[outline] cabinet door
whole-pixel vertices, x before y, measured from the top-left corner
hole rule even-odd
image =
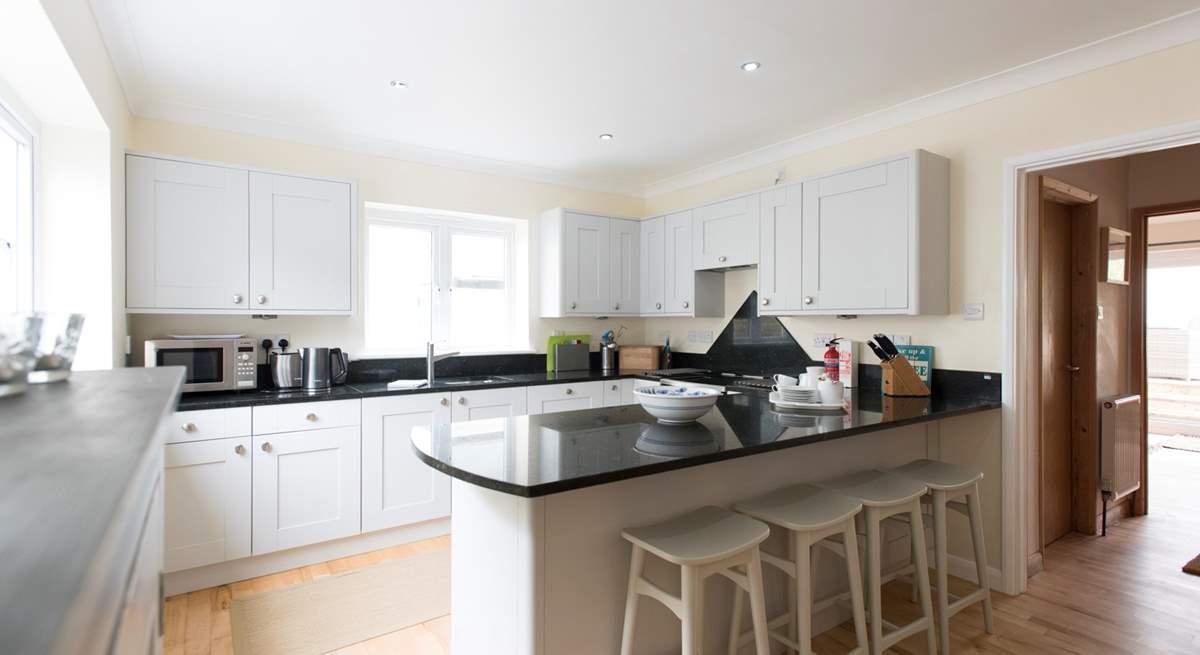
[[[612,314],[637,314],[639,310],[640,286],[640,246],[641,236],[638,221],[619,219],[610,219],[610,297]]]
[[[250,436],[166,445],[164,453],[165,522],[165,571],[170,572],[251,556],[251,498],[252,458]]]
[[[253,554],[260,554],[349,536],[360,532],[360,428],[356,426],[253,437]]]
[[[758,290],[761,313],[766,314],[803,309],[802,264],[803,227],[802,222],[802,184],[794,184],[762,193],[760,204],[760,251],[758,271]]]
[[[695,270],[692,264],[692,210],[688,210],[668,215],[664,218],[665,224],[664,242],[665,306],[664,311],[668,313],[692,313],[694,300]]]
[[[608,314],[610,294],[610,219],[564,211],[562,239],[563,252],[562,273],[563,306],[567,314]]]
[[[451,401],[453,422],[526,415],[527,401],[526,388],[485,389],[452,393]]]
[[[589,382],[534,386],[527,387],[527,409],[529,415],[534,415],[583,409],[604,407],[604,393],[602,383],[597,381]]]
[[[640,273],[641,283],[640,298],[641,314],[663,313],[665,306],[665,218],[659,217],[642,221],[639,227],[641,232],[640,249]]]
[[[257,313],[274,313],[280,311],[346,313],[351,312],[354,275],[354,227],[349,184],[329,181],[254,172],[249,177],[250,201],[250,309]]]
[[[752,194],[700,207],[694,210],[693,229],[693,263],[696,270],[754,265],[758,262],[759,194]]]
[[[451,506],[450,478],[421,462],[414,453],[410,439],[414,428],[449,424],[451,420],[450,394],[441,393],[364,399],[362,432],[363,454],[362,499],[362,523],[364,532],[415,523],[449,515]]]
[[[910,218],[910,159],[901,159],[817,179],[803,184],[803,307],[807,309],[843,311],[904,309],[908,306]]]
[[[242,170],[129,155],[126,159],[127,208],[126,229],[127,308],[136,309],[211,309],[234,310],[248,308],[249,276],[247,245],[248,233],[248,173]]]
[[[612,407],[624,404],[622,397],[622,380],[611,380],[602,382],[603,390],[603,405],[606,407]]]

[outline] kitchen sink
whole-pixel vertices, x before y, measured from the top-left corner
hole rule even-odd
[[[453,386],[491,384],[514,382],[511,378],[496,376],[479,376],[475,377],[451,378],[438,380],[436,384]]]

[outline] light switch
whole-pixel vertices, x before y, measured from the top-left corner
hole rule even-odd
[[[984,319],[984,303],[965,303],[963,306],[963,316],[964,320],[980,321]]]
[[[903,335],[893,334],[889,337],[895,345],[911,345],[911,335]]]

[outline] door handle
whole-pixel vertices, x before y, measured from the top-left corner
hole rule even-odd
[[[1073,372],[1078,372],[1082,369],[1078,366],[1068,364],[1064,366],[1065,371],[1075,373]]]

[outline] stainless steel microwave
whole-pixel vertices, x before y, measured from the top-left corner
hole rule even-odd
[[[145,367],[172,366],[183,366],[186,370],[183,392],[256,389],[257,385],[257,365],[256,348],[253,339],[239,338],[216,339],[165,339],[149,340],[145,342]]]

